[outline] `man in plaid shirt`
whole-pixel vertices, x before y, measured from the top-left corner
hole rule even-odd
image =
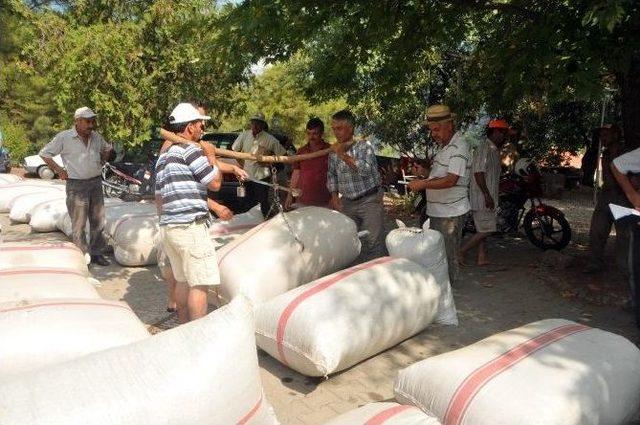
[[[343,110],[333,114],[331,126],[337,140],[333,146],[334,152],[329,154],[327,181],[327,188],[331,194],[330,207],[345,214],[356,222],[359,230],[365,230],[369,232],[365,238],[366,250],[364,250],[367,259],[379,257],[385,254],[383,239],[383,210],[382,205],[383,191],[381,187],[376,157],[371,143],[365,140],[354,141],[355,117],[349,110]]]

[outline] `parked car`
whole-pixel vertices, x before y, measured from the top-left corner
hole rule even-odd
[[[11,160],[9,152],[6,148],[0,146],[0,173],[9,173],[11,170]]]
[[[42,179],[46,179],[48,180],[53,179],[56,175],[44,161],[39,155],[30,155],[32,156],[25,157],[22,165],[27,173],[35,174]],[[64,166],[60,155],[56,155],[53,159],[62,169]]]

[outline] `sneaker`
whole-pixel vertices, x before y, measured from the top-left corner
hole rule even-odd
[[[103,255],[92,255],[91,258],[91,262],[92,264],[96,264],[102,266],[106,266],[110,265],[110,261]]]

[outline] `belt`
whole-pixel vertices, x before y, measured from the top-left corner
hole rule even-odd
[[[372,195],[376,193],[380,190],[380,186],[376,186],[372,188],[357,196],[353,198],[346,198],[350,201],[356,201],[364,198],[365,197]]]

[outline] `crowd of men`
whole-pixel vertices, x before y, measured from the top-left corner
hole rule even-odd
[[[181,138],[181,143],[165,141],[156,165],[156,204],[158,209],[162,250],[166,257],[159,262],[169,284],[169,311],[177,310],[181,323],[196,319],[207,313],[207,288],[220,284],[215,248],[207,232],[211,210],[216,216],[229,220],[234,214],[227,207],[208,198],[207,192],[220,190],[223,174],[233,174],[238,180],[247,181],[247,197],[260,207],[265,219],[273,215],[267,184],[273,181],[273,167],[253,160],[239,161],[239,166],[217,160],[215,147],[201,140],[208,117],[202,108],[190,103],[182,103],[174,107],[165,126]],[[447,105],[431,105],[426,112],[426,126],[439,148],[419,177],[407,184],[410,191],[425,191],[430,227],[443,234],[452,284],[458,279],[459,264],[464,264],[466,254],[477,247],[477,265],[488,264],[485,239],[496,230],[496,210],[501,169],[500,153],[510,129],[505,119],[493,119],[488,123],[485,139],[480,142],[472,158],[468,145],[455,126],[455,115]],[[297,153],[304,154],[330,149],[329,154],[293,163],[290,187],[300,191],[297,197],[289,192],[284,203],[285,210],[306,206],[326,207],[339,211],[352,218],[363,233],[363,260],[385,255],[383,193],[374,147],[369,141],[355,138],[356,118],[349,110],[342,110],[333,114],[330,125],[336,142],[330,145],[324,138],[325,125],[319,118],[311,118],[306,125],[307,142]],[[111,148],[100,134],[94,130],[96,113],[84,107],[75,111],[75,126],[59,134],[39,152],[43,159],[62,179],[66,179],[67,205],[73,224],[73,242],[86,253],[88,261],[101,265],[110,264],[104,256],[104,203],[101,186],[101,166],[108,156]],[[605,170],[605,186],[597,203],[592,226],[592,253],[600,258],[612,223],[610,213],[604,211],[609,202],[627,203],[640,210],[640,196],[627,174],[640,171],[640,148],[613,159],[619,152],[609,143],[605,143],[606,160],[614,164]],[[287,153],[287,149],[269,133],[265,116],[258,114],[250,118],[250,129],[241,133],[232,145],[232,150],[259,155]],[[461,248],[462,226],[470,211],[477,231]],[[61,169],[51,158],[60,153],[65,167]],[[90,241],[87,245],[85,229],[87,218],[90,225]]]

